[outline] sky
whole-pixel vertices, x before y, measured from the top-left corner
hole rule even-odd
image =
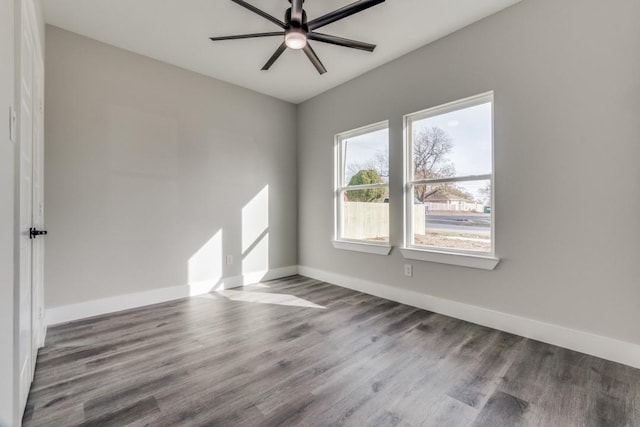
[[[352,164],[366,164],[375,159],[377,153],[384,153],[388,159],[389,135],[388,129],[384,129],[354,137],[348,138],[346,142],[345,165],[345,184],[350,180],[349,167]]]
[[[447,158],[455,165],[456,176],[480,175],[492,173],[492,154],[491,147],[492,139],[491,102],[436,116],[413,122],[414,133],[429,127],[440,127],[450,136],[453,142],[453,147]]]

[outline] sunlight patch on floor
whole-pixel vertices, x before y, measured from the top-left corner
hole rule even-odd
[[[288,306],[324,309],[327,307],[321,306],[293,295],[273,293],[253,292],[238,290],[222,290],[214,292],[230,300],[235,301]]]
[[[249,286],[253,289],[256,288],[269,289],[272,287],[266,284],[260,283],[254,283],[256,284],[247,285]]]

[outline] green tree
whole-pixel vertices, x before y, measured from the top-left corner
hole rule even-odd
[[[374,189],[350,190],[346,191],[346,196],[349,201],[366,202],[373,202],[381,200],[385,194],[385,188],[372,188]],[[372,169],[368,169],[364,170],[361,170],[354,175],[349,181],[349,185],[362,185],[384,183],[384,181],[376,171]]]

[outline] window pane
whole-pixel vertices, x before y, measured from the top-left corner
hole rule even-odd
[[[344,163],[344,173],[343,180],[344,185],[359,185],[364,184],[388,182],[389,168],[388,135],[388,129],[383,129],[349,138],[345,138],[342,142],[342,146]]]
[[[378,188],[380,189],[360,190],[353,190],[342,192],[342,234],[341,238],[352,240],[366,240],[375,243],[385,243],[389,241],[389,217],[388,188]]]
[[[482,104],[422,119],[412,121],[413,174],[415,179],[440,178],[490,174],[492,170],[492,102]]]
[[[490,180],[474,181],[413,186],[414,201],[413,210],[413,244],[417,245],[448,249],[484,252],[491,252],[491,190]],[[426,200],[422,204],[419,200]]]

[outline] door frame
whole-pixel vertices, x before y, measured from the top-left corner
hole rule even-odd
[[[34,115],[37,119],[33,140],[33,160],[34,171],[39,171],[33,174],[33,185],[39,189],[38,193],[32,192],[33,203],[32,207],[33,221],[33,227],[41,230],[45,230],[44,215],[44,61],[42,51],[37,52],[34,70],[35,84],[35,102]],[[38,256],[33,263],[31,280],[35,282],[32,288],[32,315],[35,328],[32,332],[33,342],[36,351],[44,345],[46,329],[44,298],[44,248],[46,239],[41,237],[33,242],[32,261],[36,252]],[[35,271],[39,267],[39,272]]]

